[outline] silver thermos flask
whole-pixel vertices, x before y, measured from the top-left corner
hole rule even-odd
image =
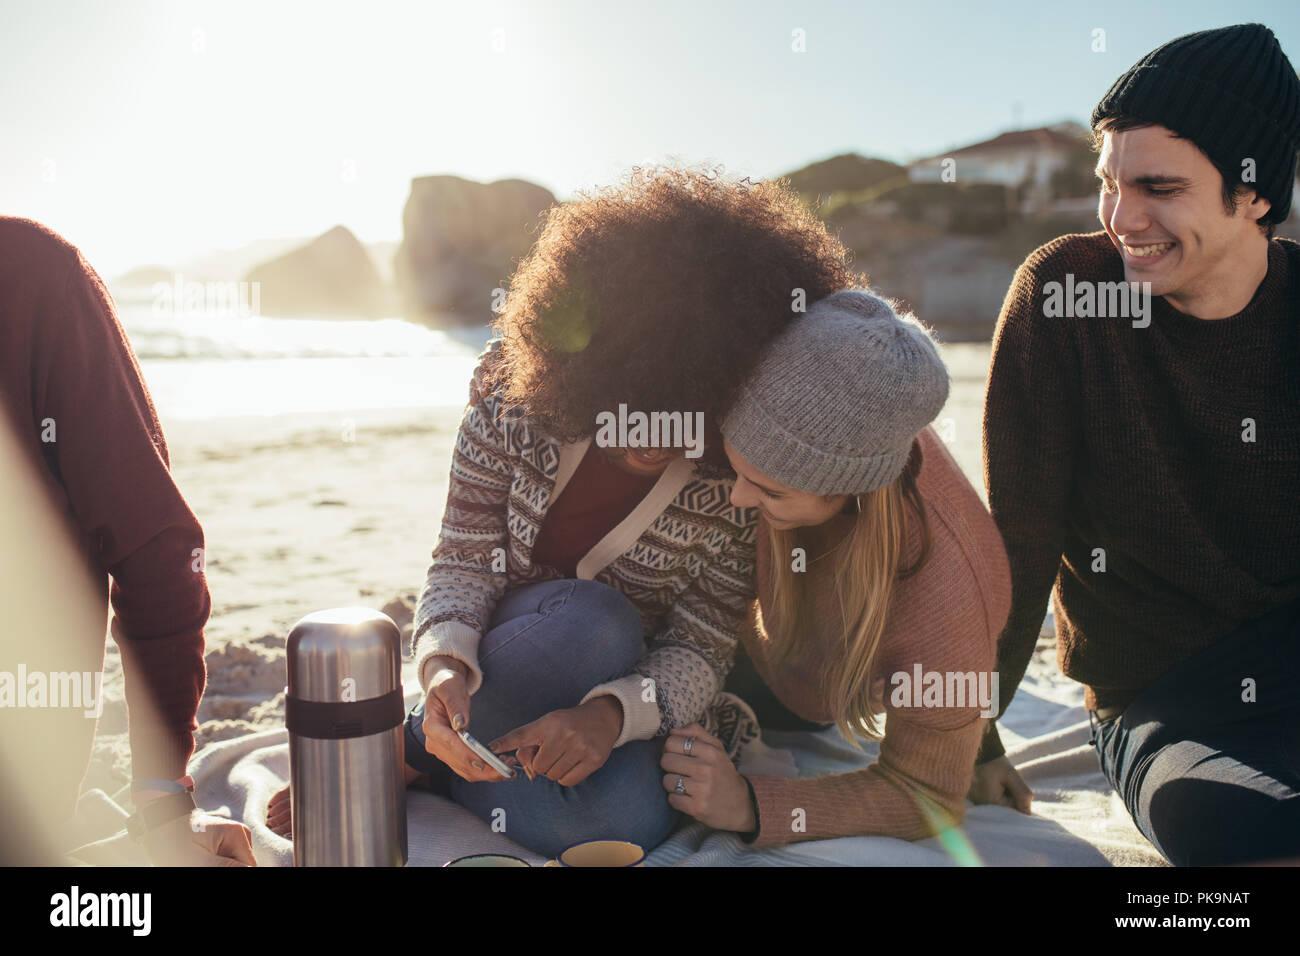
[[[367,608],[351,607],[318,611],[304,617],[292,628],[287,643],[286,726],[289,734],[291,801],[295,866],[402,866],[407,862],[406,793],[402,768],[404,704],[400,676],[400,631],[386,614]]]

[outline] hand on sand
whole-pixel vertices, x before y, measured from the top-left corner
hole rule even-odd
[[[187,817],[181,816],[149,832],[144,839],[144,846],[154,866],[213,866],[220,867],[257,866],[251,847],[251,834],[247,827],[235,821],[196,810]]]
[[[1006,755],[976,766],[968,797],[975,804],[996,804],[1013,808],[1029,815],[1034,794],[1018,773]]]

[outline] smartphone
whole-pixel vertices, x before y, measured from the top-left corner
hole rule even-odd
[[[515,775],[515,771],[503,762],[485,746],[476,739],[465,729],[457,733],[465,744],[487,764],[507,779],[512,779]]]

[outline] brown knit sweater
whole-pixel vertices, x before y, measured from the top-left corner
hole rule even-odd
[[[1172,666],[1300,593],[1300,245],[1285,239],[1268,243],[1268,274],[1245,309],[1231,317],[1207,321],[1178,312],[1162,298],[1153,299],[1149,327],[1135,328],[1129,318],[1046,318],[1043,291],[1045,282],[1123,281],[1122,260],[1104,232],[1062,237],[1035,251],[1019,269],[1005,301],[995,334],[984,421],[985,478],[991,510],[1006,543],[1013,581],[1013,605],[999,648],[1003,710],[1024,674],[1052,593],[1061,672],[1087,685],[1087,707],[1125,706],[1139,691]],[[1002,755],[995,723],[989,722],[979,761]],[[1243,440],[1247,418],[1253,421],[1254,441]]]
[[[917,486],[925,503],[932,541],[929,558],[913,576],[899,580],[887,618],[876,676],[885,680],[886,726],[877,761],[863,770],[814,778],[794,779],[764,775],[748,775],[758,809],[758,832],[751,845],[770,846],[805,840],[860,835],[882,835],[911,840],[934,834],[937,820],[960,821],[984,723],[979,707],[894,707],[891,676],[920,664],[923,671],[988,672],[994,668],[997,636],[1005,623],[1010,601],[1010,578],[1004,549],[996,528],[975,491],[937,435],[928,428],[920,436],[923,460]],[[825,551],[807,553],[806,585],[812,610],[806,624],[814,653],[775,674],[769,664],[769,639],[753,611],[741,637],[758,673],[786,706],[805,720],[832,722],[819,674],[825,661],[834,659],[844,639],[839,601],[834,589],[832,550],[857,519],[846,515],[832,519]],[[765,620],[772,620],[772,603],[766,582],[771,560],[765,524],[760,517],[756,553],[759,600]],[[904,554],[910,564],[920,552],[920,528],[912,521]],[[805,831],[792,827],[797,818],[807,821]]]

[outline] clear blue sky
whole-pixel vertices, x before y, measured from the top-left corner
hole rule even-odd
[[[0,0],[0,212],[41,219],[78,244],[106,276],[151,261],[171,265],[203,250],[238,246],[258,238],[315,234],[342,222],[367,241],[399,238],[401,210],[412,176],[447,172],[482,181],[521,176],[567,197],[577,188],[609,182],[634,162],[668,158],[723,163],[729,172],[765,178],[849,150],[901,161],[985,138],[1012,126],[1084,119],[1110,82],[1145,52],[1180,33],[1254,20],[1270,25],[1295,64],[1300,65],[1300,2],[1006,2],[703,0],[620,3],[611,0],[370,2]],[[1092,52],[1093,29],[1105,29],[1106,52]],[[805,31],[806,53],[792,52],[794,30]]]

